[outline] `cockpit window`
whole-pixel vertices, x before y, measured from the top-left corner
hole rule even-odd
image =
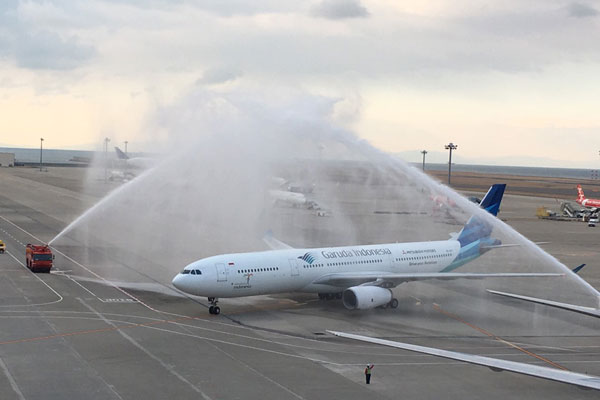
[[[197,269],[195,271],[197,275],[201,275],[202,274],[201,270]]]
[[[182,274],[189,274],[190,272],[190,270],[184,270],[183,269]]]

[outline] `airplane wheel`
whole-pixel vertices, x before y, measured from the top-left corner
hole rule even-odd
[[[210,306],[209,308],[209,312],[210,314],[214,314],[214,306]]]
[[[394,309],[398,307],[398,300],[394,298],[395,299],[392,299],[390,303],[390,307]]]
[[[219,315],[220,313],[220,307],[218,306],[214,306],[213,310],[213,314],[215,315]]]

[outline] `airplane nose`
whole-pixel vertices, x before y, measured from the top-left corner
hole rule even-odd
[[[187,277],[182,274],[177,274],[172,281],[173,286],[181,291],[189,293],[190,292],[189,283]]]

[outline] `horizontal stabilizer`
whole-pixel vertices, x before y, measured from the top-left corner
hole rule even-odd
[[[439,349],[435,348],[416,345],[341,332],[327,330],[327,332],[336,336],[361,341],[430,355],[450,359],[456,360],[478,365],[486,366],[495,371],[508,371],[574,385],[586,388],[600,390],[600,377],[546,367],[476,355]]]
[[[452,272],[422,273],[404,273],[372,272],[368,272],[344,273],[335,273],[324,275],[312,282],[315,284],[324,284],[339,287],[348,287],[357,285],[368,284],[376,286],[394,287],[404,282],[434,279],[443,280],[468,279],[507,278],[553,277],[565,276],[561,273],[456,273]]]
[[[499,245],[485,245],[481,246],[481,249],[491,249],[502,248],[515,247],[522,246],[522,244],[501,244]],[[551,242],[536,242],[533,244],[540,245],[547,244]]]
[[[494,294],[507,297],[514,298],[525,301],[530,302],[546,305],[552,307],[563,309],[595,317],[600,318],[600,309],[575,305],[537,298],[504,292],[496,291],[488,289],[487,291]]]

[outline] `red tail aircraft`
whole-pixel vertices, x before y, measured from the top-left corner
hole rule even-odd
[[[589,207],[598,208],[600,207],[600,199],[595,199],[589,198],[589,199],[585,197],[582,187],[578,183],[577,187],[578,195],[576,202],[580,204],[585,207]]]

